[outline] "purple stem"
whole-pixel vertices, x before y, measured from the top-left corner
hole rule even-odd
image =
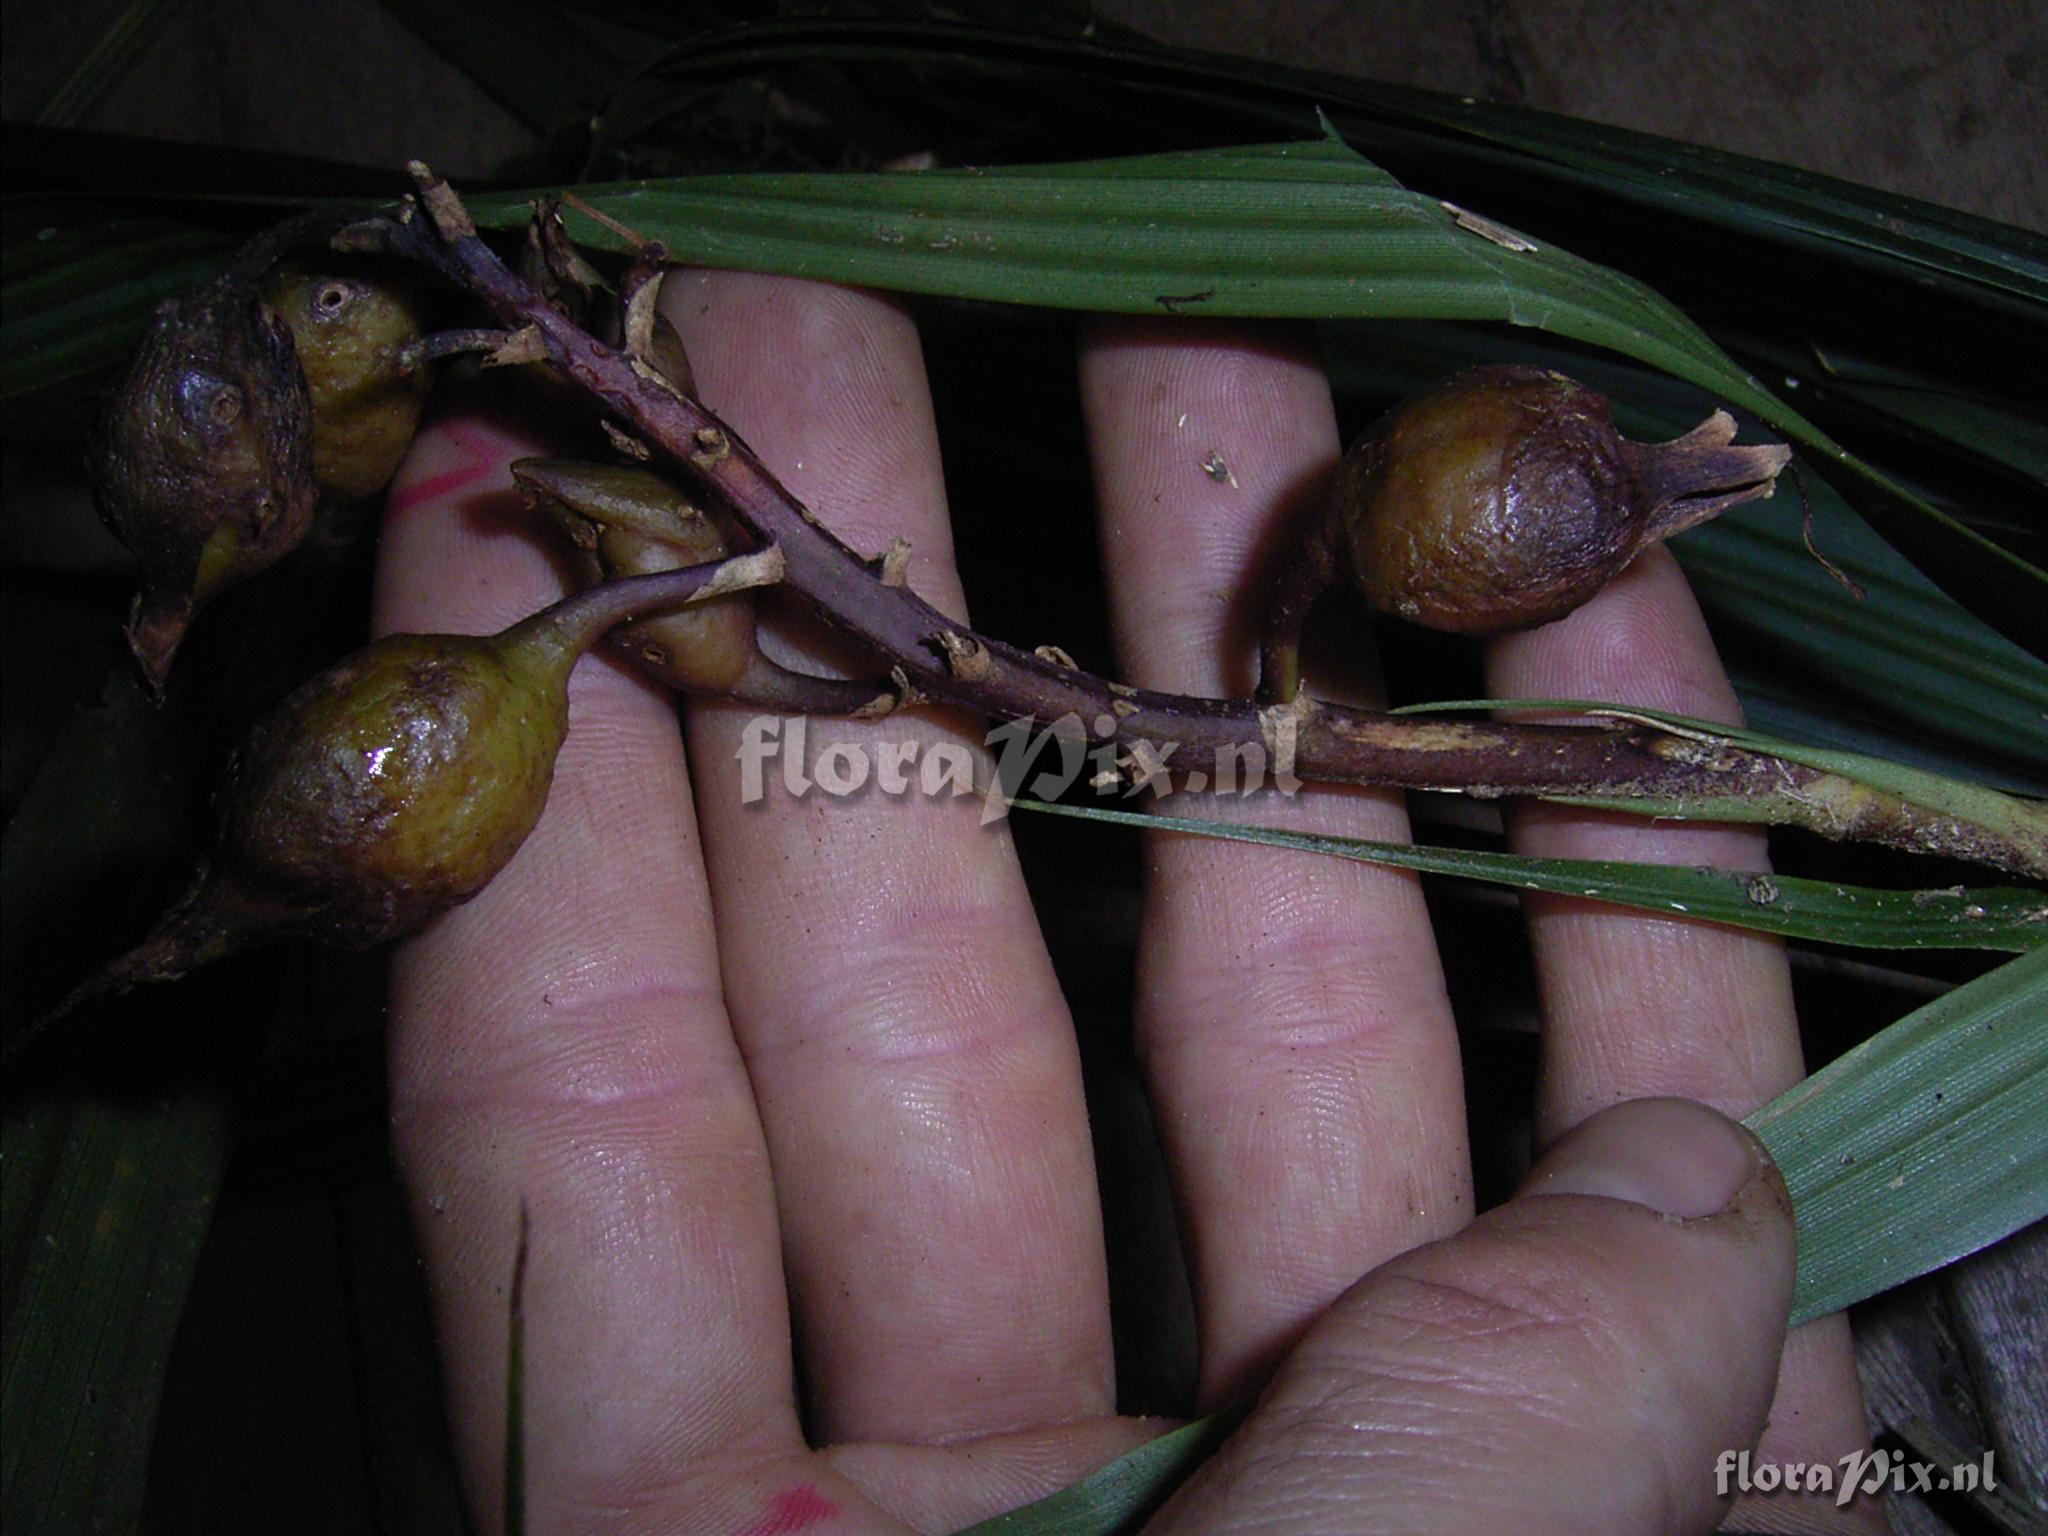
[[[1288,707],[1133,689],[977,633],[935,609],[906,587],[883,582],[868,562],[825,529],[724,422],[648,368],[598,341],[548,306],[483,243],[452,190],[416,163],[417,201],[395,218],[358,226],[336,242],[419,260],[480,300],[510,329],[531,326],[557,367],[784,559],[783,586],[922,696],[1009,721],[1061,722],[1124,754],[1174,743],[1182,765],[1258,748],[1271,764],[1288,752],[1292,772],[1302,780],[1387,785],[1473,794],[1685,802],[1689,815],[1770,821],[1927,852],[1952,854],[2038,875],[2048,872],[2048,851],[2015,845],[1895,797],[1872,793],[1853,806],[1807,792],[1830,775],[1770,756],[1635,724],[1558,725],[1394,716],[1298,699]]]

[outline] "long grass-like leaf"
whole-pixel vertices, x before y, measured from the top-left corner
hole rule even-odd
[[[1780,501],[1770,509],[1743,508],[1671,544],[1715,628],[1738,652],[1731,665],[1753,725],[1771,734],[1898,760],[1919,757],[1936,772],[1972,776],[2036,796],[2048,791],[2048,666],[1964,613],[1835,501],[1831,488],[1815,484],[1816,542],[1858,582],[1862,596],[1852,594],[1807,554],[1800,528]],[[1860,740],[1858,719],[1891,725],[1887,740]]]
[[[1838,415],[1859,419],[1867,431],[1879,431],[1955,452],[2009,478],[2017,493],[2006,521],[2042,532],[2043,496],[2048,496],[2048,422],[2026,413],[2019,403],[1932,380],[1917,370],[1875,363],[1838,348],[1735,330],[1724,337],[1725,343],[1775,376],[1782,375],[1815,412],[1830,408]]]
[[[1810,450],[1819,473],[1856,487],[1859,503],[1887,532],[1932,559],[1944,588],[2029,648],[2048,649],[2048,576],[1864,463],[1751,377],[1677,310],[1636,281],[1403,187],[1344,145],[1327,140],[1076,164],[905,174],[727,176],[580,188],[582,197],[684,260],[968,298],[1137,313],[1482,320],[1524,326],[1628,356],[1694,384],[1767,422]],[[509,229],[528,217],[524,199],[481,198],[471,206],[480,223]],[[624,242],[600,225],[578,222],[579,238],[616,248]]]
[[[1953,948],[2024,951],[2048,942],[2048,894],[2020,888],[1887,890],[1783,876],[1621,862],[1543,858],[1385,842],[1102,807],[1016,800],[1014,807],[1102,822],[1333,855],[1358,861],[1594,900],[1654,913],[1814,941],[1878,948]]]
[[[0,217],[0,248],[5,251],[0,280],[0,400],[12,400],[92,374],[115,361],[134,345],[158,301],[216,276],[236,242],[232,235],[187,218],[106,218],[101,210],[83,204],[67,209],[55,205],[9,206]]]
[[[526,1499],[526,1385],[525,1378],[526,1344],[525,1286],[530,1245],[530,1220],[527,1206],[521,1202],[513,1271],[508,1296],[504,1447],[502,1461],[502,1524],[504,1536],[524,1536]]]
[[[88,1087],[11,1067],[0,1142],[0,1243],[6,1273],[0,1313],[0,1524],[21,1531],[127,1530],[140,1513],[147,1456],[164,1368],[228,1151],[228,1099],[219,1072],[156,1060],[160,1081],[139,1083],[121,1053],[110,1053]],[[51,1000],[28,989],[53,952],[82,967],[93,942],[115,945],[120,924],[133,918],[119,895],[97,885],[178,852],[167,764],[181,749],[175,726],[121,676],[106,707],[72,720],[15,812],[0,851],[0,946],[6,953],[7,1020],[14,1029]],[[138,1015],[166,1035],[218,1000],[218,991],[204,987],[140,1002]],[[86,925],[99,913],[116,932],[101,936]]]
[[[1070,1487],[1034,1503],[975,1524],[958,1536],[1104,1536],[1134,1530],[1211,1454],[1243,1417],[1243,1410],[1227,1410],[1196,1420],[1145,1443]]]
[[[1748,1118],[1784,1172],[1800,1227],[1794,1322],[1828,1313],[1946,1264],[2048,1215],[2048,950],[2034,950],[1925,1006],[1837,1060]]]
[[[1424,140],[1437,157],[1529,183],[1540,199],[1569,210],[1573,194],[1593,193],[1803,252],[2040,323],[2039,307],[2048,301],[2048,242],[2036,235],[1907,197],[1707,147],[1491,101],[1160,44],[1103,26],[1076,27],[1068,37],[938,19],[788,17],[680,37],[668,56],[650,63],[607,110],[601,145],[617,146],[640,135],[688,100],[677,86],[820,60],[908,65],[967,79],[1008,74],[1041,88],[1120,89],[1130,99],[1195,103],[1235,122],[1265,122],[1275,132],[1301,131],[1320,113],[1333,117],[1348,138],[1362,134],[1389,151]]]
[[[8,1110],[0,1136],[0,1232],[7,1250],[3,1340],[0,1345],[0,1523],[18,1532],[130,1530],[141,1513],[145,1473],[164,1369],[228,1153],[228,1098],[223,1085],[189,1073],[144,1096],[62,1094]]]

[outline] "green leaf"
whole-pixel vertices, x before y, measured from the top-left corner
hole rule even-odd
[[[1819,1317],[1948,1264],[2048,1215],[2048,949],[2037,949],[1917,1010],[1745,1119],[1776,1159],[1791,1195],[1799,1234],[1792,1324]],[[1237,1420],[1221,1415],[1194,1422],[1111,1463],[1069,1489],[970,1529],[973,1536],[1111,1536],[1135,1524],[1126,1511],[1155,1508],[1183,1483]]]
[[[737,267],[973,299],[1122,312],[1244,316],[1417,318],[1504,322],[1610,350],[1673,374],[1758,417],[1811,450],[1818,473],[1856,488],[1858,506],[1950,593],[2026,646],[2048,645],[2041,621],[2048,576],[1856,458],[1749,375],[1674,307],[1634,280],[1407,189],[1341,143],[1326,140],[1070,164],[904,174],[714,176],[578,188],[579,195],[688,263]],[[472,199],[478,224],[512,229],[529,217],[523,196]],[[571,218],[579,239],[620,250],[621,238],[592,221]]]
[[[1032,34],[956,20],[792,17],[765,20],[687,36],[634,83],[635,113],[607,110],[608,143],[622,144],[676,110],[686,81],[722,81],[795,63],[908,64],[944,80],[1012,78],[1042,96],[1053,90],[1118,91],[1128,104],[1186,107],[1232,126],[1259,121],[1291,134],[1328,115],[1347,139],[1385,157],[1421,145],[1436,164],[1528,190],[1528,200],[1573,213],[1590,193],[1713,231],[1726,230],[1916,289],[2040,323],[2040,306],[2048,301],[2048,242],[2035,234],[1903,196],[1712,148],[1507,104],[1203,51],[1170,47],[1099,24],[1073,29],[1070,35]],[[1687,253],[1671,248],[1664,260],[1680,262]]]
[[[0,1124],[0,1250],[6,1255],[0,1323],[0,1520],[9,1530],[128,1530],[138,1515],[161,1380],[228,1150],[227,1096],[220,1072],[133,1046],[94,1054],[90,1068],[53,1081],[40,1062],[10,1067],[4,1124]],[[94,947],[117,945],[135,913],[137,872],[180,855],[178,756],[191,746],[181,713],[156,711],[122,673],[105,707],[73,717],[10,821],[0,857],[0,938],[8,955],[7,1014],[12,1028],[50,1002],[50,982],[62,985],[95,961]],[[139,1000],[128,1012],[144,1038],[173,1039],[221,1003],[218,984]]]
[[[1833,262],[1851,265],[2038,321],[2038,306],[2048,301],[2048,243],[2033,234],[1951,209],[1785,165],[1533,109],[1401,87],[1315,75],[1306,78],[1340,87],[1330,98],[1357,105],[1382,119],[1435,128],[1511,157],[1530,171],[1562,186],[1595,187],[1645,207],[1665,208],[1690,218],[1770,238],[1790,249],[1820,252]]]
[[[505,1536],[524,1536],[527,1483],[525,1459],[526,1431],[525,1366],[526,1348],[525,1281],[529,1254],[530,1224],[528,1208],[522,1200],[513,1271],[508,1296],[504,1445],[502,1459],[502,1522]]]
[[[2048,794],[2048,666],[1970,615],[1893,551],[1825,485],[1813,485],[1815,545],[1864,589],[1858,598],[1806,553],[1802,534],[1782,495],[1768,506],[1743,507],[1671,543],[1720,641],[1731,651],[1730,668],[1752,725],[1772,735],[1873,756],[1917,761],[1933,771],[1988,780],[2024,793]]]
[[[236,243],[232,235],[185,217],[107,219],[103,209],[82,203],[66,208],[42,202],[8,206],[0,220],[0,240],[7,254],[0,275],[0,400],[12,400],[97,372],[121,358],[142,333],[156,304],[166,297],[216,277]]]
[[[1846,1054],[1748,1118],[1786,1176],[1800,1229],[1794,1323],[1824,1315],[1960,1258],[2048,1215],[2048,950],[2037,949],[1930,1003]]]
[[[1209,1456],[1244,1416],[1243,1410],[1227,1410],[1190,1423],[1145,1443],[1070,1487],[1031,1504],[985,1520],[963,1530],[957,1536],[1108,1536],[1134,1530]]]
[[[1871,434],[1894,434],[1954,452],[2009,477],[2022,497],[2035,497],[2048,492],[2048,423],[2025,413],[2024,403],[1944,383],[1918,370],[1877,363],[1836,346],[1824,346],[1802,338],[1787,340],[1738,331],[1725,338],[1730,347],[1784,378],[1817,411],[1826,405],[1857,420]],[[2008,515],[2006,523],[2021,523],[2026,519]],[[2038,507],[2033,522],[2039,527]]]
[[[0,1132],[0,1234],[5,1244],[4,1338],[0,1347],[0,1522],[16,1532],[132,1530],[139,1515],[162,1378],[228,1151],[228,1100],[221,1084],[187,1071],[133,1098],[113,1084],[98,1093],[51,1096],[9,1111]]]
[[[1780,875],[1748,875],[1707,868],[1535,857],[1374,841],[1083,805],[1015,800],[1016,808],[1142,828],[1321,853],[1376,864],[1606,902],[1634,909],[1802,939],[1860,947],[2028,950],[2048,941],[2048,898],[2039,891],[2011,888],[1902,891],[1860,887]]]

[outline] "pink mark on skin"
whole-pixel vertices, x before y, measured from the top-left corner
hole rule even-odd
[[[838,1507],[819,1493],[813,1485],[804,1483],[778,1494],[770,1501],[767,1513],[760,1519],[736,1531],[733,1536],[788,1536],[833,1518],[839,1513]]]
[[[491,476],[503,474],[504,455],[491,435],[457,419],[439,423],[436,428],[441,440],[424,455],[432,460],[453,459],[449,467],[404,480],[388,497],[387,512],[394,516],[428,502],[444,499]]]

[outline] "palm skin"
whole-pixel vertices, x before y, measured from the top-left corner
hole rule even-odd
[[[497,1528],[505,1297],[522,1201],[531,1213],[527,1386],[530,1532],[948,1531],[1057,1489],[1165,1427],[1116,1417],[1101,1223],[1073,1033],[1005,830],[981,826],[978,802],[872,795],[741,802],[737,748],[748,711],[668,699],[607,660],[585,661],[572,684],[570,733],[542,824],[498,881],[399,952],[392,989],[394,1130],[436,1296],[449,1393],[479,1529]],[[1835,1320],[1793,1334],[1772,1408],[1792,1250],[1779,1187],[1740,1132],[1687,1105],[1634,1106],[1564,1140],[1525,1197],[1473,1224],[1457,1040],[1425,911],[1413,877],[1271,850],[1163,837],[1149,843],[1135,1035],[1181,1211],[1199,1320],[1204,1407],[1265,1390],[1258,1413],[1159,1520],[1162,1529],[1711,1529],[1713,1454],[1753,1442],[1771,1409],[1763,1455],[1828,1460],[1863,1442],[1846,1332]],[[1083,331],[1081,362],[1121,677],[1189,692],[1243,692],[1254,640],[1231,593],[1270,557],[1276,523],[1325,476],[1339,449],[1326,383],[1300,337],[1241,326],[1101,321]],[[915,327],[888,299],[786,280],[689,272],[665,284],[701,393],[845,542],[868,554],[909,539],[911,585],[940,608],[963,615]],[[1741,1113],[1801,1074],[1782,954],[1771,940],[1532,898],[1546,1028],[1538,1134],[1546,1144],[1617,1101],[1666,1094]],[[505,489],[504,464],[559,447],[538,428],[467,407],[428,426],[393,490],[375,611],[380,628],[491,631],[559,592],[558,572]],[[1490,681],[1500,695],[1598,696],[1722,717],[1735,706],[1674,564],[1655,551],[1579,614],[1491,646]],[[1516,818],[1526,851],[1762,867],[1760,837],[1547,811]],[[1366,837],[1406,834],[1398,795],[1320,790],[1259,814]],[[977,723],[921,712],[828,733],[847,742],[981,740]],[[1200,472],[1211,451],[1230,463],[1234,485]]]

